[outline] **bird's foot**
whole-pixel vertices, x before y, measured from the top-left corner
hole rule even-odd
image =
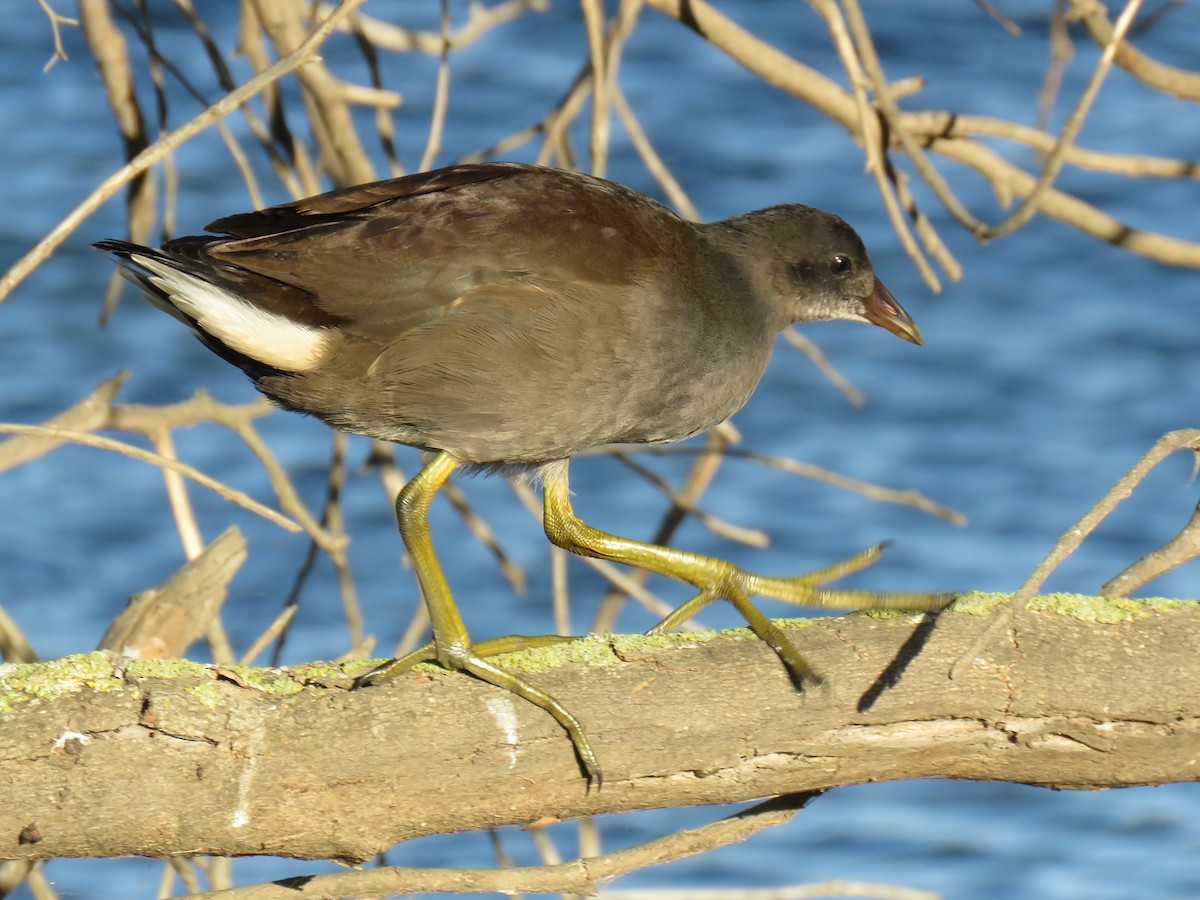
[[[438,663],[437,645],[432,641],[404,656],[388,660],[356,678],[351,687],[352,690],[388,682],[407,672],[420,663]],[[519,635],[513,634],[472,643],[472,649],[476,657],[487,657],[574,641],[578,637],[559,635]],[[453,669],[457,666],[447,666]]]
[[[682,572],[673,573],[684,577],[701,588],[697,594],[674,610],[649,630],[647,634],[663,634],[674,630],[718,598],[730,601],[747,622],[752,631],[772,648],[784,663],[798,688],[808,684],[820,684],[822,680],[780,627],[749,602],[751,596],[762,596],[798,605],[822,608],[846,608],[856,610],[891,610],[917,612],[934,612],[942,610],[955,599],[952,593],[889,593],[859,590],[842,590],[826,588],[824,584],[866,567],[877,559],[886,545],[881,543],[827,567],[788,578],[761,576],[724,563],[715,574],[710,567],[703,577],[689,578]]]
[[[551,695],[522,678],[487,661],[486,657],[573,641],[576,637],[557,635],[509,635],[478,642],[443,653],[433,641],[404,656],[388,661],[358,677],[352,685],[352,690],[393,680],[423,662],[436,663],[447,669],[468,673],[485,682],[515,694],[550,713],[568,733],[589,786],[601,787],[603,778],[596,756],[578,719]]]

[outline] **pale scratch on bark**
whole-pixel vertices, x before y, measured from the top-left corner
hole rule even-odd
[[[486,702],[488,710],[503,733],[508,744],[509,768],[513,768],[517,765],[519,740],[515,710],[512,702],[508,696],[504,695],[491,698]]]
[[[74,740],[82,744],[90,742],[91,736],[77,731],[67,730],[62,733],[55,741],[53,745],[53,749],[63,749],[68,741]]]
[[[249,822],[248,806],[250,794],[257,768],[258,752],[261,747],[265,732],[265,724],[260,721],[250,733],[246,748],[240,751],[246,761],[238,780],[238,789],[237,802],[231,820],[231,828],[244,828]]]

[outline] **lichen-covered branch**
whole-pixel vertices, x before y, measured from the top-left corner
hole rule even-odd
[[[872,781],[933,776],[1008,781],[1081,789],[1196,780],[1200,773],[1200,603],[1042,596],[1018,614],[1006,640],[993,642],[962,679],[948,681],[949,664],[970,643],[1002,596],[972,594],[936,619],[858,615],[795,622],[793,637],[826,679],[825,686],[798,694],[769,648],[739,632],[657,638],[599,637],[504,659],[568,705],[583,721],[604,767],[604,788],[588,791],[568,741],[548,715],[478,681],[430,669],[377,688],[347,689],[364,662],[274,670],[206,666],[180,661],[118,662],[107,652],[0,670],[0,857],[33,859],[63,856],[258,854],[360,860],[417,835],[646,808],[722,803]]]

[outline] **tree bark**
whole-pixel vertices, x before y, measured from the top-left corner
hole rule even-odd
[[[794,622],[790,633],[826,683],[797,692],[773,652],[743,631],[650,638],[614,635],[498,658],[556,696],[582,720],[605,771],[603,788],[588,790],[568,738],[546,712],[467,676],[423,670],[376,688],[347,689],[366,663],[320,664],[281,670],[208,666],[182,661],[120,661],[107,651],[31,665],[0,667],[0,857],[31,859],[77,856],[271,855],[363,861],[399,841],[425,834],[648,808],[731,802],[864,782],[929,776],[1008,781],[1081,789],[1197,780],[1200,769],[1200,604],[1187,601],[1138,601],[1050,595],[1020,612],[1005,639],[986,649],[964,677],[949,681],[950,666],[984,626],[999,595],[970,595],[938,617],[860,615]]]

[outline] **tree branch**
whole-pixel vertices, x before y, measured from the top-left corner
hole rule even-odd
[[[772,652],[740,631],[655,638],[610,636],[504,658],[579,714],[605,768],[605,787],[589,794],[567,739],[543,712],[469,678],[429,669],[376,689],[347,690],[363,662],[279,670],[205,666],[183,661],[133,661],[120,668],[107,652],[0,670],[0,857],[35,859],[63,856],[261,854],[363,861],[401,840],[425,834],[656,807],[724,803],[872,781],[931,776],[1006,781],[1083,789],[1196,780],[1200,767],[1200,604],[1184,601],[1141,601],[1052,595],[1036,599],[1014,619],[1014,640],[994,643],[963,679],[950,683],[945,674],[1003,596],[970,594],[936,620],[859,615],[792,622],[794,637],[828,684],[797,694]]]
[[[1075,195],[1052,187],[1039,188],[1037,178],[989,148],[964,136],[967,132],[954,126],[958,114],[931,110],[901,112],[891,122],[890,148],[902,149],[901,131],[917,138],[931,153],[965,165],[987,181],[999,198],[1036,199],[1036,211],[1126,250],[1167,264],[1200,267],[1200,243],[1129,226]],[[785,91],[842,125],[862,146],[870,145],[853,94],[832,79],[794,59],[732,21],[703,0],[646,0],[648,5],[692,28],[696,33],[765,82]],[[1146,158],[1143,162],[1158,172],[1173,168],[1183,177],[1191,177],[1197,168],[1194,161]],[[926,182],[951,214],[967,212],[939,178]],[[1063,161],[1085,166],[1095,156],[1091,152],[1063,149]],[[1013,128],[1012,139],[1027,143],[1033,141],[1034,132],[1005,123],[1005,128]],[[1035,141],[1055,147],[1059,142],[1047,135],[1038,135]],[[974,233],[981,234],[975,223],[976,217],[969,214],[964,224]],[[939,122],[944,130],[928,130]],[[1118,53],[1118,64],[1126,59]]]

